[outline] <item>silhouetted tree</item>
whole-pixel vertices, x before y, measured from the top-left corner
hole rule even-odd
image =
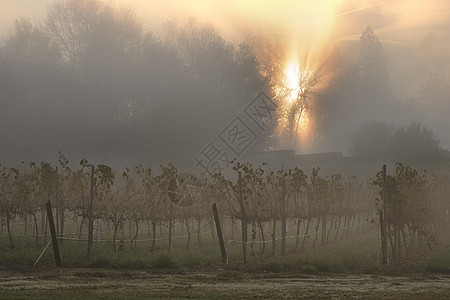
[[[321,117],[318,121],[319,133],[325,146],[329,146],[345,148],[349,142],[348,137],[350,132],[356,131],[366,120],[374,120],[393,121],[399,118],[402,113],[407,114],[403,104],[397,101],[390,82],[387,56],[382,44],[369,25],[360,36],[360,50],[357,59],[353,61],[338,49],[335,50],[334,59],[334,66],[335,74],[319,96],[321,105]]]
[[[384,84],[388,85],[389,79],[389,74],[387,69],[388,63],[383,45],[375,35],[371,27],[367,26],[366,30],[362,34],[360,38],[360,51],[358,61],[358,66],[357,66],[359,74],[364,80],[373,81],[370,83],[377,82],[380,84]]]

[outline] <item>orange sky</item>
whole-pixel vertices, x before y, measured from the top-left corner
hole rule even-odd
[[[393,77],[398,77],[408,89],[417,84],[408,77],[420,70],[425,74],[436,71],[450,77],[450,15],[450,0],[384,0],[380,1],[358,0],[287,0],[271,1],[235,0],[109,0],[114,3],[131,3],[147,26],[154,26],[173,18],[183,21],[192,15],[201,21],[212,22],[226,38],[241,41],[250,30],[255,34],[267,37],[284,37],[290,44],[324,47],[338,44],[351,55],[358,51],[357,43],[362,31],[370,24],[387,50]],[[37,22],[44,17],[48,0],[0,0],[0,36],[12,32],[14,20],[21,16],[28,16],[33,21]],[[421,63],[427,61],[426,66]]]
[[[116,0],[112,0],[116,3],[131,3],[136,9],[140,17],[148,24],[157,24],[171,18],[185,19],[193,15],[203,21],[211,22],[221,29],[222,33],[228,37],[242,37],[242,33],[248,29],[252,29],[259,34],[283,34],[291,37],[295,36],[314,41],[321,41],[329,39],[334,41],[357,38],[367,24],[372,25],[377,33],[385,35],[386,40],[394,42],[419,42],[421,33],[432,28],[439,31],[444,29],[439,25],[448,23],[450,18],[450,1],[442,0],[418,0],[414,1],[398,0],[371,1],[365,0],[299,0],[261,1],[247,0]],[[20,16],[25,15],[36,21],[40,19],[45,15],[46,5],[53,1],[41,0],[0,0],[0,32],[4,33],[13,30],[13,21]]]

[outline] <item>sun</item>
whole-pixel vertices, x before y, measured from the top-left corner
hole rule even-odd
[[[290,54],[286,53],[280,59],[282,62],[274,79],[274,93],[279,104],[279,115],[277,133],[280,137],[280,146],[296,149],[299,153],[306,153],[313,147],[318,135],[317,128],[318,105],[319,105],[318,91],[325,87],[328,77],[323,75],[326,70],[324,63],[324,57],[318,55],[322,54],[312,54],[306,51],[292,51]]]
[[[288,128],[286,128],[291,134],[303,139],[309,136],[310,128],[310,117],[307,108],[307,98],[311,95],[313,71],[305,66],[302,70],[301,67],[297,59],[289,59],[284,71],[284,78],[282,83],[286,109],[285,123]]]
[[[291,104],[298,98],[300,90],[299,83],[299,72],[298,63],[294,61],[291,61],[287,66],[285,70],[285,84],[287,92],[287,95],[286,100]]]

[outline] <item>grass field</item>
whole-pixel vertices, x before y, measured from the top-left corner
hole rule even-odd
[[[261,255],[261,243],[247,244],[247,255],[249,264],[243,266],[242,261],[242,245],[238,242],[227,243],[226,248],[228,256],[229,264],[221,267],[238,270],[251,268],[255,270],[275,272],[302,270],[307,273],[326,272],[349,272],[368,273],[375,272],[378,267],[378,239],[376,229],[362,234],[355,234],[350,238],[336,241],[326,245],[311,248],[312,237],[307,239],[305,250],[301,250],[301,245],[296,250],[295,239],[287,239],[287,253],[285,257],[280,256],[280,240],[276,242],[274,256],[271,242],[266,243],[264,253]],[[210,269],[222,265],[220,251],[217,240],[213,241],[211,231],[201,236],[202,246],[197,242],[195,234],[192,238],[190,249],[186,249],[186,239],[174,239],[172,252],[167,250],[167,240],[162,239],[158,241],[154,253],[149,252],[151,241],[138,242],[134,253],[129,242],[124,243],[122,250],[114,253],[111,241],[94,242],[91,256],[86,258],[86,241],[64,240],[60,245],[61,259],[64,267],[74,268],[79,267],[93,268],[160,269]],[[14,237],[15,246],[14,250],[9,250],[7,237],[2,236],[0,247],[0,265],[7,266],[32,266],[50,238],[45,241],[41,238],[39,247],[34,246],[32,237],[24,236]],[[54,266],[54,258],[51,245],[39,261],[38,266]]]
[[[305,249],[295,248],[295,238],[287,240],[287,255],[280,256],[280,245],[278,240],[273,255],[271,243],[267,243],[265,252],[261,255],[261,244],[248,245],[248,264],[242,263],[242,245],[238,243],[227,243],[229,265],[222,264],[217,240],[213,241],[210,229],[203,234],[201,247],[193,234],[190,249],[186,249],[186,239],[175,239],[172,252],[167,250],[167,240],[159,240],[153,253],[149,253],[150,241],[140,241],[133,253],[129,243],[125,243],[122,250],[114,254],[111,241],[94,242],[91,257],[86,257],[86,241],[64,240],[60,245],[63,268],[55,268],[52,247],[48,248],[35,268],[31,267],[46,245],[42,237],[38,248],[34,245],[32,237],[17,234],[23,229],[16,228],[15,249],[9,249],[7,237],[3,235],[0,239],[0,299],[122,299],[127,298],[146,299],[150,298],[249,299],[261,298],[272,299],[411,299],[448,299],[450,294],[450,242],[444,238],[436,249],[416,251],[400,262],[386,268],[380,267],[378,230],[366,230],[352,233],[350,237],[312,248],[308,239]],[[179,236],[181,228],[176,228]],[[141,239],[145,237],[142,232]]]

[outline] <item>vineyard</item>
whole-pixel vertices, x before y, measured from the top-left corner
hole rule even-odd
[[[221,243],[223,263],[241,263],[270,261],[275,257],[283,257],[325,247],[334,243],[352,243],[355,239],[370,240],[376,264],[382,268],[380,226],[386,225],[386,255],[390,265],[399,262],[418,249],[432,248],[437,245],[436,237],[449,226],[449,199],[450,177],[420,174],[413,169],[397,162],[394,174],[383,177],[382,171],[367,180],[335,174],[322,176],[318,167],[308,174],[298,168],[273,171],[266,164],[256,167],[250,164],[234,163],[234,177],[229,178],[217,173],[212,177],[199,177],[179,172],[173,164],[164,166],[157,172],[139,165],[119,173],[106,165],[93,165],[83,159],[77,169],[61,153],[57,167],[47,162],[23,164],[20,168],[2,167],[0,180],[1,262],[4,266],[21,263],[12,258],[17,251],[33,253],[25,263],[52,263],[51,251],[43,252],[51,242],[46,204],[51,204],[57,239],[62,253],[62,264],[92,257],[113,260],[124,252],[135,258],[157,257],[164,268],[173,265],[168,252],[187,253],[186,266],[195,265],[194,255],[201,253],[210,264],[220,264]],[[219,222],[215,221],[212,209],[213,202],[217,205]],[[38,261],[44,255],[43,262]]]

